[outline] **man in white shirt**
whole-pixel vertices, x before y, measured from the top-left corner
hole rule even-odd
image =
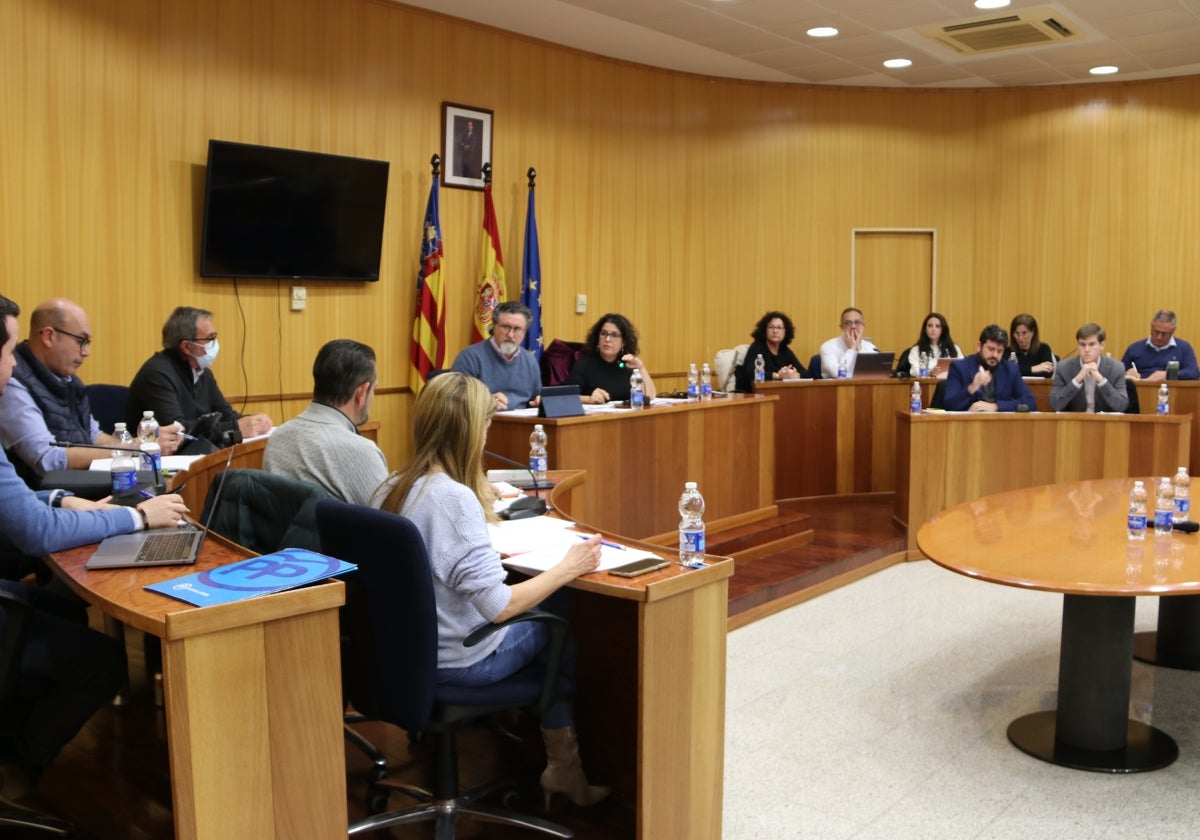
[[[840,322],[842,334],[822,344],[820,350],[822,378],[838,378],[840,364],[845,361],[845,378],[852,378],[858,353],[863,352],[878,352],[876,346],[869,340],[864,338],[865,320],[862,311],[851,306],[842,311]]]

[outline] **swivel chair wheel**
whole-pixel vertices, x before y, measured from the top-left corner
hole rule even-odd
[[[509,789],[502,794],[501,803],[506,810],[519,810],[522,799],[520,793],[515,789]]]
[[[373,786],[387,777],[388,772],[386,767],[373,766],[368,772],[367,778],[369,785]]]
[[[366,799],[366,808],[368,815],[373,816],[380,814],[386,811],[388,806],[389,796],[388,791],[384,789],[373,788],[368,791]]]

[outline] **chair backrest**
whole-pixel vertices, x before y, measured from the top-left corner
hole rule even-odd
[[[24,642],[24,628],[30,609],[27,599],[15,589],[0,588],[0,733],[10,734],[13,722],[9,714],[9,706],[15,695],[18,674]]]
[[[560,339],[554,339],[543,351],[540,363],[542,382],[543,386],[552,386],[561,384],[566,380],[572,366],[582,353],[584,344],[580,342],[567,342]]]
[[[221,501],[210,526],[212,531],[257,553],[268,553],[287,547],[320,551],[316,525],[316,503],[329,495],[322,487],[302,481],[254,469],[230,469],[225,473]],[[205,519],[221,481],[218,477],[210,483],[204,508]]]
[[[820,354],[818,353],[812,356],[809,363],[808,370],[809,377],[815,380],[822,378],[821,359]]]
[[[744,359],[750,344],[740,344],[733,348],[726,348],[718,351],[714,359],[713,369],[716,379],[716,389],[728,392],[733,392],[736,386],[735,377],[736,371]]]
[[[1136,386],[1133,380],[1126,379],[1126,391],[1128,399],[1128,404],[1125,413],[1132,414],[1140,414],[1140,401]]]
[[[124,422],[126,415],[126,404],[129,387],[123,385],[105,384],[92,384],[85,387],[91,413],[103,432],[112,433],[115,422]],[[128,429],[130,434],[136,436],[137,428]]]
[[[429,722],[436,692],[437,622],[431,570],[422,536],[413,523],[403,516],[329,498],[317,502],[316,513],[322,553],[356,564],[359,569],[348,579],[343,628],[350,638],[343,666],[347,698],[363,714],[412,730],[424,730]]]

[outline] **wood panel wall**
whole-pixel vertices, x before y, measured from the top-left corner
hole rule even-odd
[[[851,231],[855,227],[937,228],[937,309],[948,315],[957,343],[971,348],[981,325],[1030,310],[1055,350],[1068,350],[1077,325],[1093,319],[1108,327],[1111,352],[1146,334],[1154,308],[1180,311],[1180,336],[1200,340],[1200,78],[1007,90],[845,89],[715,80],[620,63],[378,0],[0,0],[0,291],[28,307],[53,294],[76,298],[91,314],[96,353],[81,372],[86,381],[126,382],[158,342],[159,326],[173,305],[187,303],[215,310],[223,347],[215,371],[227,394],[298,394],[309,390],[311,358],[324,340],[351,335],[379,352],[381,442],[394,465],[407,456],[409,395],[404,392],[420,223],[430,182],[428,160],[440,145],[440,102],[451,101],[494,109],[495,196],[511,292],[518,290],[528,165],[536,170],[546,335],[579,339],[598,314],[620,309],[638,324],[650,369],[670,373],[742,340],[766,308],[782,308],[795,319],[802,359],[837,331],[838,312],[849,302]],[[308,311],[288,312],[288,283],[200,279],[197,271],[206,148],[210,137],[390,160],[392,164],[381,279],[377,284],[308,283]],[[482,213],[479,192],[444,188],[441,205],[447,252],[450,358],[467,340]],[[284,420],[305,402],[274,399],[250,404]],[[870,321],[886,323],[888,312],[860,299]],[[920,323],[887,326],[915,339]],[[588,314],[574,314],[574,297],[588,295]]]

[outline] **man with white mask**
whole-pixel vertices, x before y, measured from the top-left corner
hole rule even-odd
[[[162,328],[163,348],[144,363],[131,383],[127,404],[127,425],[135,430],[144,410],[153,410],[160,423],[180,422],[186,431],[219,446],[225,446],[237,439],[264,435],[272,429],[272,420],[265,414],[244,415],[234,410],[222,393],[210,369],[218,354],[219,344],[212,312],[192,307],[176,307]],[[179,450],[188,454],[211,450],[198,441],[190,441]],[[214,415],[215,422],[200,422],[203,415]]]

